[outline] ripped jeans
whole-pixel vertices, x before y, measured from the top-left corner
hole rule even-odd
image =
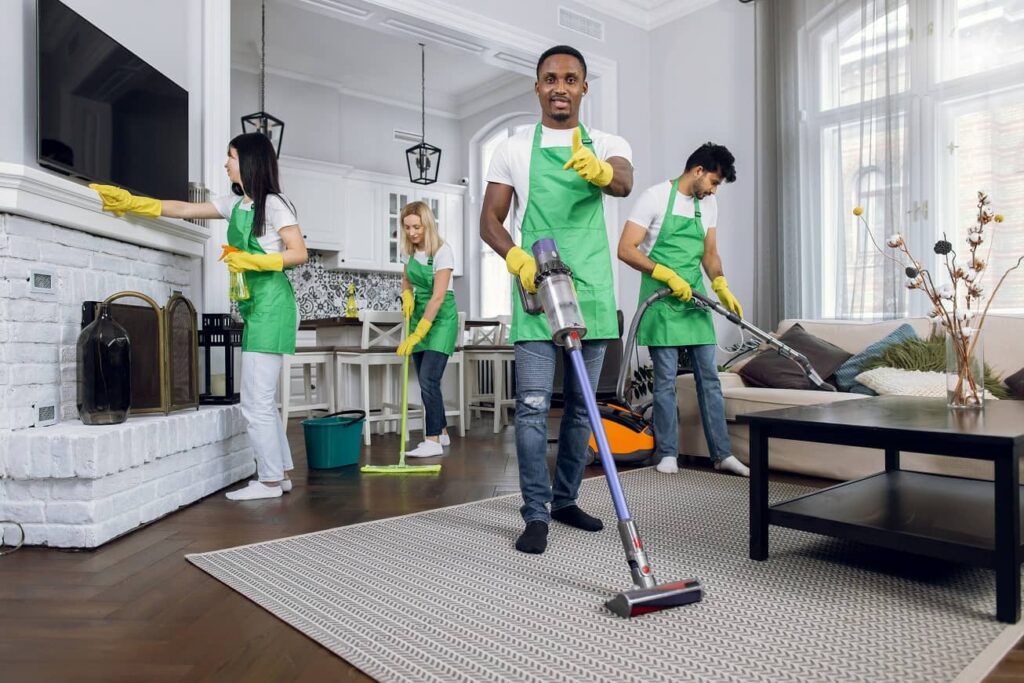
[[[564,413],[560,424],[554,483],[552,487],[547,460],[547,420],[550,407],[557,354],[566,352],[550,341],[529,341],[515,343],[516,395],[515,419],[517,456],[521,491],[524,503],[520,510],[524,521],[550,521],[549,502],[553,511],[575,504],[586,461],[586,450],[591,431],[584,402],[568,358],[563,358],[565,371],[563,382]],[[592,392],[596,386],[603,362],[607,340],[583,341],[583,355]]]

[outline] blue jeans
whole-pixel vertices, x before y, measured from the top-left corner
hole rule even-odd
[[[658,458],[678,456],[678,410],[676,396],[676,379],[680,348],[688,349],[692,363],[702,424],[711,460],[717,463],[732,455],[730,442],[725,419],[724,404],[716,361],[716,345],[697,345],[684,347],[648,347],[654,368],[654,419],[655,453]]]
[[[557,353],[566,353],[552,342],[529,341],[515,343],[516,395],[516,410],[515,419],[517,456],[521,491],[524,503],[520,510],[524,521],[550,521],[549,504],[554,511],[574,504],[585,466],[587,445],[591,431],[585,404],[569,359],[563,358],[565,371],[563,383],[564,413],[560,423],[554,485],[552,487],[547,460],[547,420],[550,407]],[[600,374],[607,340],[583,341],[583,356],[593,395]]]
[[[449,356],[437,351],[428,350],[412,354],[417,372],[425,414],[424,423],[424,436],[439,436],[443,429],[447,427],[443,397],[441,391],[441,382]]]

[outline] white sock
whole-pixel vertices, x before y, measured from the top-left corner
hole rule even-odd
[[[229,492],[225,494],[226,498],[236,501],[243,500],[251,500],[269,498],[276,498],[281,496],[283,492],[281,486],[268,486],[258,481],[252,480],[246,487]]]
[[[441,446],[450,446],[451,440],[448,434],[442,433],[439,437],[439,442]]]
[[[657,472],[673,474],[678,472],[678,464],[676,456],[666,456],[661,458],[660,462],[656,466]]]
[[[293,487],[293,482],[289,479],[283,479],[280,483],[280,487],[283,493],[286,493],[291,491]]]
[[[438,442],[428,440],[424,440],[414,449],[406,452],[406,457],[430,457],[442,455],[444,453],[442,445]]]
[[[749,468],[741,462],[734,456],[730,456],[714,464],[715,470],[726,472],[743,477],[749,477]]]

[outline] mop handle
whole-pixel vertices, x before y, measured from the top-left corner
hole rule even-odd
[[[404,358],[403,365],[403,374],[401,416],[400,449],[399,467],[404,466],[405,462],[406,431],[407,425],[408,380],[409,358],[411,354],[407,354]],[[404,336],[407,337],[410,320],[405,318]]]
[[[590,424],[597,443],[600,456],[618,519],[621,521],[630,520],[630,513],[622,490],[617,471],[601,418],[594,393],[590,384],[583,357],[581,342],[576,331],[569,332],[570,342],[566,346],[570,360],[575,372],[579,387],[585,403]]]

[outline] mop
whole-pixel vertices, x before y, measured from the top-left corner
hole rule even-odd
[[[440,472],[441,464],[419,465],[406,465],[405,460],[407,425],[408,393],[409,363],[410,355],[404,355],[403,368],[400,444],[399,451],[399,462],[395,465],[365,465],[359,470],[364,473],[407,474],[431,474]],[[405,336],[408,337],[409,318],[405,318]]]
[[[632,578],[636,588],[622,592],[605,602],[605,606],[620,617],[627,618],[700,601],[704,595],[700,581],[692,578],[658,585],[636,525],[631,516],[618,476],[616,467],[583,359],[581,338],[587,333],[575,292],[571,271],[561,260],[554,239],[540,239],[534,243],[532,250],[537,263],[537,295],[528,295],[517,281],[525,312],[536,315],[543,311],[547,319],[554,343],[565,348],[583,396],[618,520],[618,530]]]

